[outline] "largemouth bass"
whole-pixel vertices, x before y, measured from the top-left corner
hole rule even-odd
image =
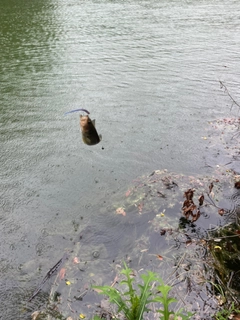
[[[91,120],[88,115],[80,115],[80,126],[82,133],[82,139],[85,144],[90,145],[94,145],[98,144],[101,140],[102,138],[100,134],[99,136],[95,127],[95,120]]]

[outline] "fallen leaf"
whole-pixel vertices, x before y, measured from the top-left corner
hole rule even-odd
[[[222,215],[226,212],[225,211],[224,209],[219,209],[218,211],[219,215],[223,216]]]
[[[195,190],[193,189],[188,189],[184,194],[187,200],[192,200],[194,193]]]
[[[192,222],[194,222],[198,220],[201,214],[199,209],[195,215],[193,215],[191,223]]]
[[[163,260],[163,257],[162,256],[157,254],[157,258],[160,260]]]
[[[235,188],[240,189],[240,181],[236,181],[238,182],[235,182]]]
[[[74,257],[73,262],[75,264],[79,264],[80,262],[79,258],[78,257]]]
[[[67,280],[65,283],[67,284],[65,285],[71,285],[71,282]]]
[[[166,230],[162,229],[160,232],[161,237],[162,236],[166,234]]]
[[[199,201],[199,205],[202,206],[204,201],[204,195],[202,194],[198,199]]]
[[[61,268],[59,272],[59,277],[61,281],[65,276],[66,274],[66,268]]]
[[[98,293],[102,293],[103,291],[102,290],[97,288],[94,288],[92,289]]]
[[[40,313],[40,311],[36,311],[31,314],[32,320],[36,320],[38,316]]]
[[[131,191],[132,190],[128,190],[125,195],[127,197],[130,195]]]
[[[143,207],[143,203],[139,203],[141,204],[138,204],[137,208],[138,207],[139,214],[143,213],[142,212]]]
[[[213,188],[213,183],[211,182],[209,186],[209,192],[210,194]]]
[[[116,213],[119,214],[124,215],[122,216],[126,216],[126,213],[122,207],[118,207],[120,208],[116,209]]]
[[[188,245],[192,244],[192,240],[187,240],[185,244],[187,245],[185,246],[190,246]]]
[[[193,202],[189,207],[185,207],[184,206],[183,211],[186,215],[186,213],[191,212],[192,213],[196,208],[196,206]]]
[[[82,319],[84,319],[86,316],[85,315],[81,313],[80,315],[79,313],[79,318]]]

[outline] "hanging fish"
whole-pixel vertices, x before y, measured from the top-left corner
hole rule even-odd
[[[102,137],[100,134],[99,136],[95,127],[95,120],[91,120],[88,115],[80,115],[80,126],[82,133],[82,139],[85,144],[90,145],[95,145],[97,144],[101,141]]]

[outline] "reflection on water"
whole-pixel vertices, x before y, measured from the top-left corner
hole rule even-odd
[[[9,295],[1,294],[1,314],[7,319],[12,320],[18,314],[24,320],[28,312],[20,312],[21,306],[12,307],[21,292],[30,293],[44,274],[62,255],[64,249],[73,245],[73,240],[90,224],[99,230],[112,229],[113,248],[117,240],[111,220],[115,212],[109,209],[131,180],[147,172],[164,168],[177,172],[192,173],[208,173],[203,156],[206,151],[205,131],[208,120],[224,116],[229,109],[229,100],[219,88],[218,80],[226,81],[234,97],[239,100],[236,85],[239,77],[238,48],[239,27],[236,3],[231,0],[227,6],[213,2],[190,1],[182,3],[175,1],[92,2],[41,0],[36,2],[30,1],[2,0],[0,6],[0,70],[0,106],[1,182],[0,215],[1,253],[0,266],[2,283]],[[81,107],[88,109],[97,120],[97,127],[104,140],[94,148],[82,144],[77,115],[63,117],[64,112]],[[125,231],[129,234],[131,227],[127,225]],[[120,241],[118,247],[127,246]],[[100,233],[98,241],[104,241]]]

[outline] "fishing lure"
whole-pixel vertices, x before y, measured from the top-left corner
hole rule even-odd
[[[88,114],[90,114],[90,112],[88,110],[84,109],[74,109],[76,110],[72,110],[68,112],[65,112],[64,115],[65,115],[76,112],[82,111]]]

